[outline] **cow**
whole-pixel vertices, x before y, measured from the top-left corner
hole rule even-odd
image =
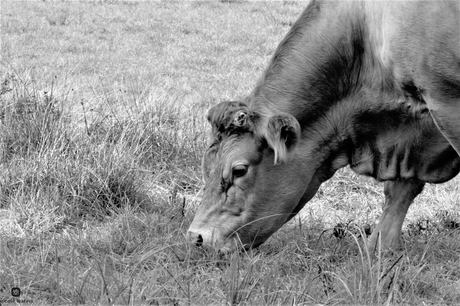
[[[460,169],[460,1],[327,1],[315,0],[310,2],[279,45],[253,91],[241,101],[221,102],[209,110],[207,118],[211,126],[209,145],[204,155],[202,169],[205,182],[202,201],[188,231],[188,239],[198,245],[210,245],[223,252],[258,246],[298,213],[315,194],[322,183],[332,177],[337,170],[348,165],[358,174],[370,176],[384,183],[385,200],[381,217],[370,238],[370,246],[393,248],[399,245],[403,221],[410,205],[427,183],[442,183],[455,177]]]

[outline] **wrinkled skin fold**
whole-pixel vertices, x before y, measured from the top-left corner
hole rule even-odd
[[[211,127],[208,146],[203,158],[204,195],[187,235],[193,243],[211,245],[223,251],[230,251],[240,247],[246,248],[257,247],[300,211],[315,194],[322,183],[331,177],[338,169],[349,165],[356,173],[370,176],[385,183],[385,201],[381,218],[370,239],[373,246],[379,236],[384,247],[398,246],[404,217],[415,197],[422,192],[425,183],[442,183],[456,176],[460,170],[460,45],[460,11],[459,2],[311,1],[279,46],[253,92],[242,101],[222,102],[209,110],[208,119]]]

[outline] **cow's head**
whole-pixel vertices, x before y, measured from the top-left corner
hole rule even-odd
[[[210,109],[208,116],[212,129],[209,139],[209,146],[203,158],[203,174],[205,181],[203,200],[188,231],[189,239],[198,244],[208,244],[224,251],[233,250],[238,243],[246,248],[258,246],[262,243],[296,213],[305,202],[305,198],[312,176],[298,150],[301,134],[299,123],[294,117],[288,114],[279,114],[271,116],[263,116],[253,111],[241,102],[223,102]]]

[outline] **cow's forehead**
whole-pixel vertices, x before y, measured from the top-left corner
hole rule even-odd
[[[245,132],[243,133],[233,134],[229,135],[222,140],[220,144],[220,149],[222,158],[229,159],[253,159],[255,154],[261,153],[262,147],[261,149],[262,144],[261,140],[251,132]]]

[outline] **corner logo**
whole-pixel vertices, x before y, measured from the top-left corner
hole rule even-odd
[[[20,288],[14,287],[11,290],[11,295],[14,297],[19,297],[21,293]]]

